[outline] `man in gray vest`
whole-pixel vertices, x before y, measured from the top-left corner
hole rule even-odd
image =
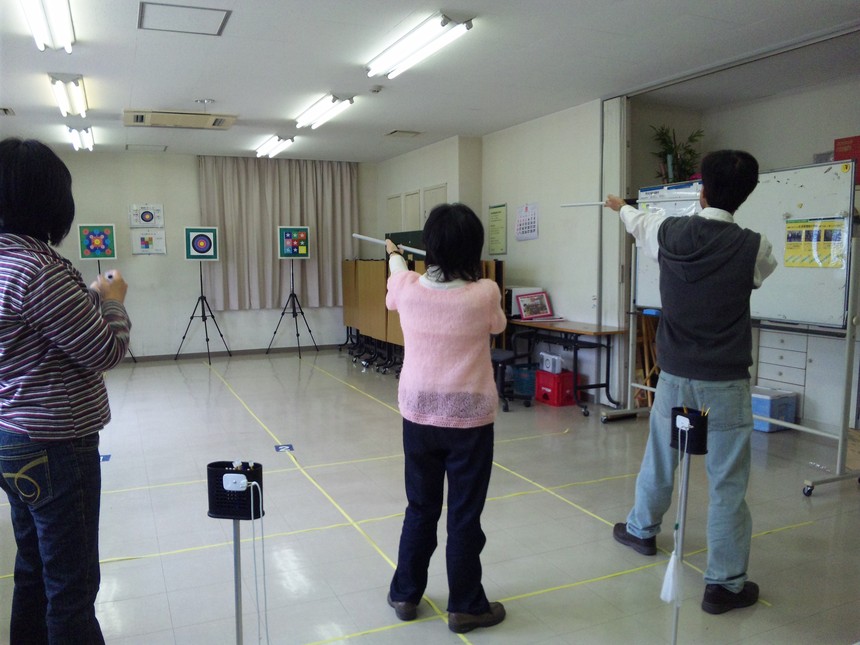
[[[758,184],[758,163],[752,155],[743,151],[723,150],[707,154],[702,161],[701,213],[688,217],[667,217],[635,209],[620,198],[609,194],[604,205],[619,212],[628,232],[635,237],[640,252],[659,261],[662,309],[656,337],[657,357],[661,369],[650,419],[650,433],[636,485],[635,501],[626,522],[614,525],[613,538],[643,555],[656,555],[656,536],[671,502],[678,454],[670,445],[672,407],[709,411],[706,465],[709,487],[707,539],[708,557],[702,610],[715,615],[757,603],[759,586],[746,578],[753,522],[745,499],[750,472],[752,417],[749,368],[752,364],[752,339],[749,295],[776,267],[771,244],[764,236],[736,225],[733,215]]]

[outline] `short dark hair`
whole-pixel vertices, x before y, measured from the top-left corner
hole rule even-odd
[[[482,276],[481,256],[484,240],[484,230],[481,221],[471,208],[461,203],[446,204],[438,204],[432,209],[424,226],[422,238],[426,253],[426,264],[438,267],[445,281],[460,279],[477,282]]]
[[[8,138],[0,141],[0,232],[32,236],[42,241],[57,246],[70,231],[75,212],[71,186],[71,174],[66,166],[53,151],[39,141]]]
[[[753,191],[758,183],[758,163],[752,155],[745,151],[733,150],[719,150],[707,154],[703,159],[701,165],[701,172],[703,189],[708,205],[717,208],[734,213]]]

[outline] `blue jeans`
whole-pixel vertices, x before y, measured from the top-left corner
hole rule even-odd
[[[752,530],[752,520],[745,498],[750,473],[752,420],[750,379],[727,381],[703,381],[677,377],[664,371],[660,374],[650,418],[650,433],[636,485],[635,503],[627,518],[628,533],[645,539],[659,533],[663,516],[671,504],[675,469],[678,464],[678,452],[670,446],[672,408],[685,406],[689,409],[708,410],[707,454],[705,458],[709,495],[707,536],[708,560],[704,577],[706,584],[719,584],[734,592],[740,591],[746,581]]]
[[[94,606],[100,583],[98,548],[98,532],[101,480],[98,433],[79,439],[53,442],[33,442],[25,435],[0,430],[0,486],[8,496],[17,549],[10,629],[10,645],[91,645],[104,643]]]
[[[416,424],[403,419],[403,439],[405,458],[405,485],[408,504],[405,514],[399,548],[397,568],[390,586],[390,597],[396,601],[420,602],[426,587],[429,562],[437,544],[437,524],[442,511],[444,480],[447,473],[448,487],[446,562],[449,589],[448,612],[482,614],[490,609],[482,584],[482,568],[480,558],[486,539],[481,527],[480,518],[486,499],[492,466],[494,434],[493,424],[472,428],[446,428]]]

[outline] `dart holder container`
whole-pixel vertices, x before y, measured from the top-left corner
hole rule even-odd
[[[258,519],[264,515],[263,504],[263,465],[256,463],[219,461],[207,464],[207,472],[209,517],[233,520],[234,589],[235,601],[236,643],[242,645],[241,561],[240,548],[240,521]],[[244,490],[228,490],[224,487],[229,479],[240,479],[243,475],[247,483]]]

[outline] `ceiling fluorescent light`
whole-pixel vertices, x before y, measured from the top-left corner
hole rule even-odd
[[[91,127],[81,130],[68,128],[69,137],[73,146],[76,151],[82,148],[92,151],[94,147],[94,141],[92,129]]]
[[[472,28],[472,20],[459,23],[438,12],[423,22],[372,60],[367,67],[367,77],[387,75],[389,79],[394,78],[455,40]]]
[[[296,118],[298,129],[310,125],[314,130],[318,127],[346,109],[355,102],[353,98],[347,99],[339,99],[330,93],[317,101]]]
[[[48,47],[55,49],[64,49],[68,53],[72,53],[72,45],[75,41],[74,29],[68,0],[19,0],[39,51],[43,51]]]
[[[78,75],[49,74],[52,90],[62,115],[64,117],[70,114],[86,117],[86,112],[88,108],[87,99],[82,76]]]
[[[291,146],[294,142],[294,138],[290,138],[282,139],[276,135],[273,135],[257,148],[256,151],[257,157],[268,156],[269,158],[273,158]]]

